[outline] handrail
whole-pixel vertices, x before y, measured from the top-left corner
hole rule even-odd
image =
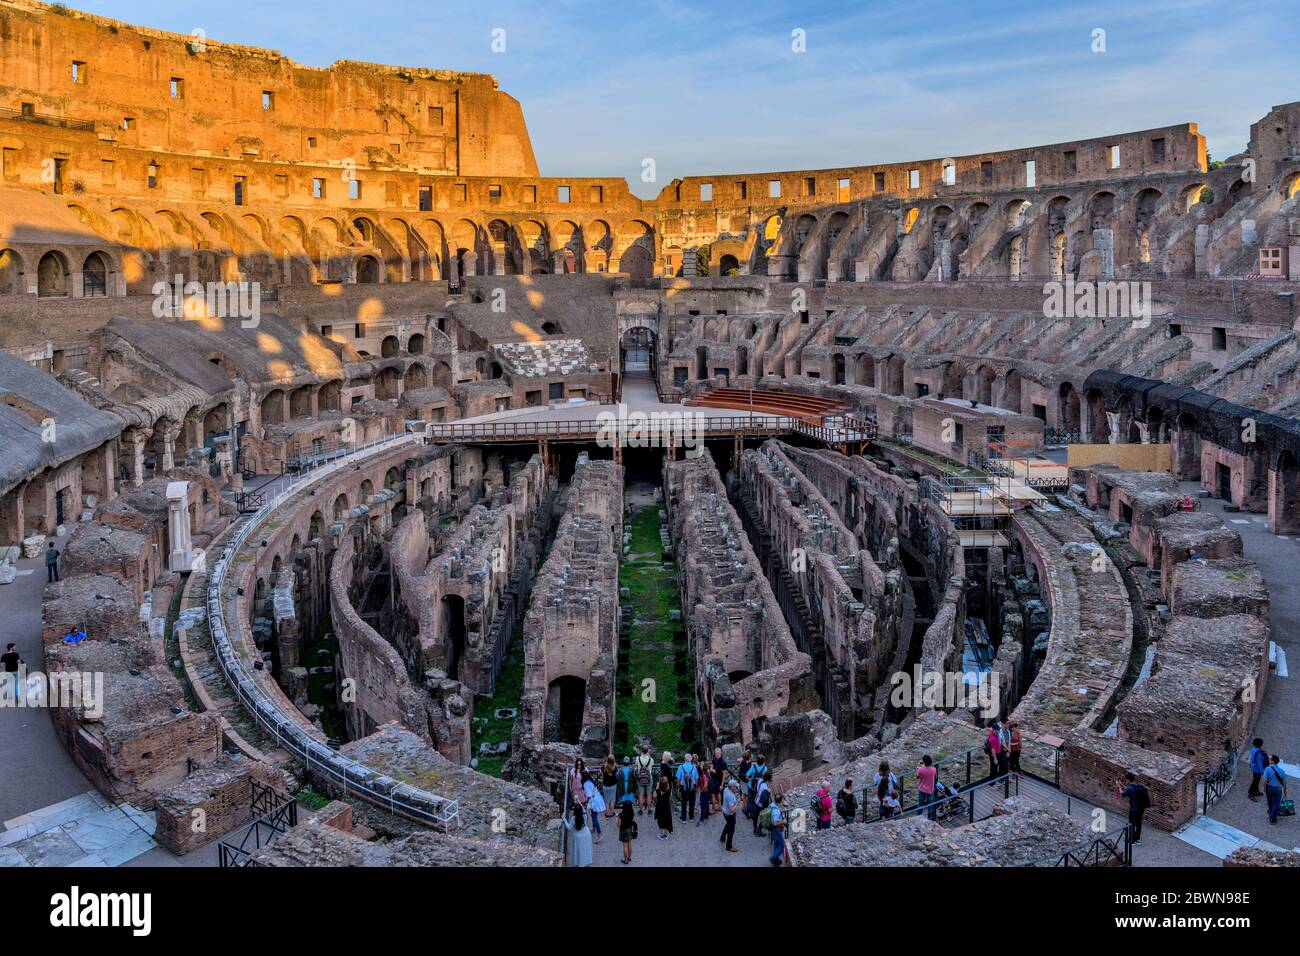
[[[308,732],[304,726],[281,710],[275,700],[265,693],[243,663],[229,636],[222,594],[226,574],[231,563],[262,524],[294,493],[361,459],[414,442],[414,434],[385,437],[356,447],[355,452],[308,470],[292,478],[241,527],[211,570],[207,599],[210,630],[217,661],[232,691],[257,723],[276,739],[277,745],[305,762],[307,768],[341,784],[345,796],[350,789],[364,799],[448,829],[459,823],[459,801],[446,799],[391,778],[343,755]]]
[[[627,419],[619,417],[538,421],[502,421],[467,423],[427,423],[424,435],[428,441],[469,441],[499,439],[535,440],[544,439],[567,440],[588,440],[604,432],[612,431],[616,435],[640,426],[640,418],[632,419],[632,415],[644,414],[646,423],[652,426],[656,423],[673,426],[674,434],[681,431],[680,424],[689,422],[692,429],[698,422],[700,432],[707,434],[778,434],[796,430],[791,417],[778,415],[700,416],[692,411],[639,413],[630,409]]]

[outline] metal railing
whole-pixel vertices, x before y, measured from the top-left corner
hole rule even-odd
[[[869,823],[898,820],[911,816],[930,815],[932,811],[937,821],[959,819],[969,824],[990,815],[979,816],[979,794],[999,790],[1003,799],[1019,795],[1019,777],[1009,773],[961,786],[944,785],[950,796],[924,804],[920,803],[919,796],[917,802],[888,817],[879,816],[865,821]]]
[[[94,131],[96,127],[95,121],[72,120],[65,117],[31,111],[22,109],[0,108],[0,119],[15,119],[50,126],[80,131]]]
[[[1037,867],[1096,867],[1109,866],[1132,867],[1132,848],[1131,825],[1127,824],[1090,842],[1030,864]]]
[[[275,739],[276,745],[303,761],[309,772],[338,784],[346,795],[350,792],[373,803],[450,830],[459,823],[459,801],[448,800],[395,779],[344,756],[308,731],[305,725],[282,711],[277,701],[262,689],[230,638],[222,594],[228,569],[252,536],[294,493],[358,460],[413,443],[414,435],[404,433],[357,446],[353,453],[309,470],[291,479],[241,527],[212,568],[207,597],[210,631],[217,660],[229,687],[254,720]]]
[[[1203,776],[1200,781],[1202,792],[1202,814],[1208,814],[1211,808],[1229,789],[1235,777],[1238,760],[1238,755],[1235,749],[1227,754],[1222,762],[1213,770]]]
[[[624,419],[614,416],[605,418],[541,421],[501,421],[470,423],[428,423],[425,435],[428,441],[437,442],[540,441],[591,441],[602,435],[616,438],[637,428],[649,435],[656,426],[664,433],[671,428],[674,435],[700,434],[716,436],[773,435],[795,431],[794,419],[776,415],[732,416],[703,417],[689,411],[647,414],[643,425],[639,419]]]
[[[297,824],[297,803],[292,797],[270,787],[259,785],[255,779],[252,783],[253,790],[252,809],[256,815],[237,843],[233,841],[222,841],[218,847],[220,868],[260,866],[252,857],[256,851],[272,842],[275,838]]]

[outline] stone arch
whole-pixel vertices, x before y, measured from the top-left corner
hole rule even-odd
[[[1071,382],[1066,381],[1061,383],[1058,389],[1058,427],[1067,431],[1075,431],[1081,428],[1081,402],[1079,394]]]
[[[1000,407],[1020,413],[1022,405],[1022,394],[1021,375],[1017,369],[1011,368],[1006,371],[1003,387]]]
[[[37,270],[37,280],[38,297],[64,297],[70,295],[70,273],[67,259],[62,252],[52,249],[40,257]]]
[[[406,350],[408,354],[415,355],[423,354],[425,342],[424,334],[416,333],[409,337]]]
[[[403,377],[403,390],[420,389],[427,387],[428,383],[428,374],[425,366],[415,361],[408,367]]]
[[[378,284],[381,280],[381,270],[379,260],[373,255],[363,255],[356,260],[356,284]]]
[[[876,374],[874,357],[868,353],[862,353],[857,357],[856,366],[856,384],[871,387],[876,386]]]
[[[15,250],[6,248],[0,250],[0,295],[21,294],[27,292],[24,285],[25,265],[22,256]]]
[[[625,222],[619,227],[618,244],[620,251],[618,266],[619,271],[634,279],[647,279],[653,274],[655,250],[653,230],[648,223],[638,219],[633,219]]]
[[[307,418],[312,415],[313,394],[316,388],[308,383],[295,389],[289,394],[290,418],[295,419]]]
[[[104,297],[110,294],[110,284],[113,277],[113,273],[109,259],[103,252],[96,251],[89,254],[84,261],[82,270],[83,280],[83,296],[90,297]]]
[[[1271,467],[1269,503],[1269,528],[1276,534],[1291,534],[1300,529],[1300,463],[1289,449],[1282,449]]]
[[[724,254],[719,260],[718,270],[720,276],[734,276],[740,274],[740,266],[738,258],[734,255],[730,254]]]
[[[891,355],[887,361],[884,393],[891,395],[900,395],[904,394],[905,372],[905,358],[900,355]]]
[[[340,493],[336,498],[333,504],[333,520],[338,521],[343,520],[350,508],[349,499],[345,493]]]
[[[341,411],[341,382],[332,380],[322,384],[319,388],[317,402],[318,412]]]
[[[262,426],[283,424],[284,418],[285,392],[280,389],[273,389],[265,395],[260,404],[260,418]]]
[[[396,356],[400,350],[400,343],[397,335],[388,335],[383,338],[381,342],[380,351],[381,357],[388,358]]]

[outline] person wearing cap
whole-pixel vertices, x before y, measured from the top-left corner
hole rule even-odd
[[[738,851],[733,845],[737,817],[741,799],[738,784],[733,780],[727,782],[722,790],[721,805],[724,822],[722,833],[718,842],[724,842],[726,851],[734,853]]]
[[[620,804],[637,802],[637,785],[635,773],[631,764],[631,758],[625,755],[616,776],[618,790],[617,795],[617,802]]]

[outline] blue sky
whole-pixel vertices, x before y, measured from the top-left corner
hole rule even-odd
[[[722,4],[676,0],[636,0],[602,4],[569,0],[467,4],[380,0],[359,4],[331,0],[227,1],[71,0],[68,5],[137,24],[185,33],[201,27],[213,39],[274,48],[305,64],[324,66],[338,58],[493,73],[522,104],[543,175],[625,176],[639,195],[652,196],[675,176],[825,167],[943,157],[1084,138],[1185,122],[1198,122],[1213,156],[1223,158],[1246,147],[1250,124],[1277,103],[1300,99],[1300,17],[1295,0],[1254,0],[1247,4],[1189,0],[1015,3],[938,0],[891,2]],[[642,159],[656,160],[657,183],[641,183]],[[792,52],[791,30],[804,30],[806,52]],[[1092,52],[1094,29],[1105,30],[1105,53]],[[495,28],[505,30],[505,52],[490,49]]]

